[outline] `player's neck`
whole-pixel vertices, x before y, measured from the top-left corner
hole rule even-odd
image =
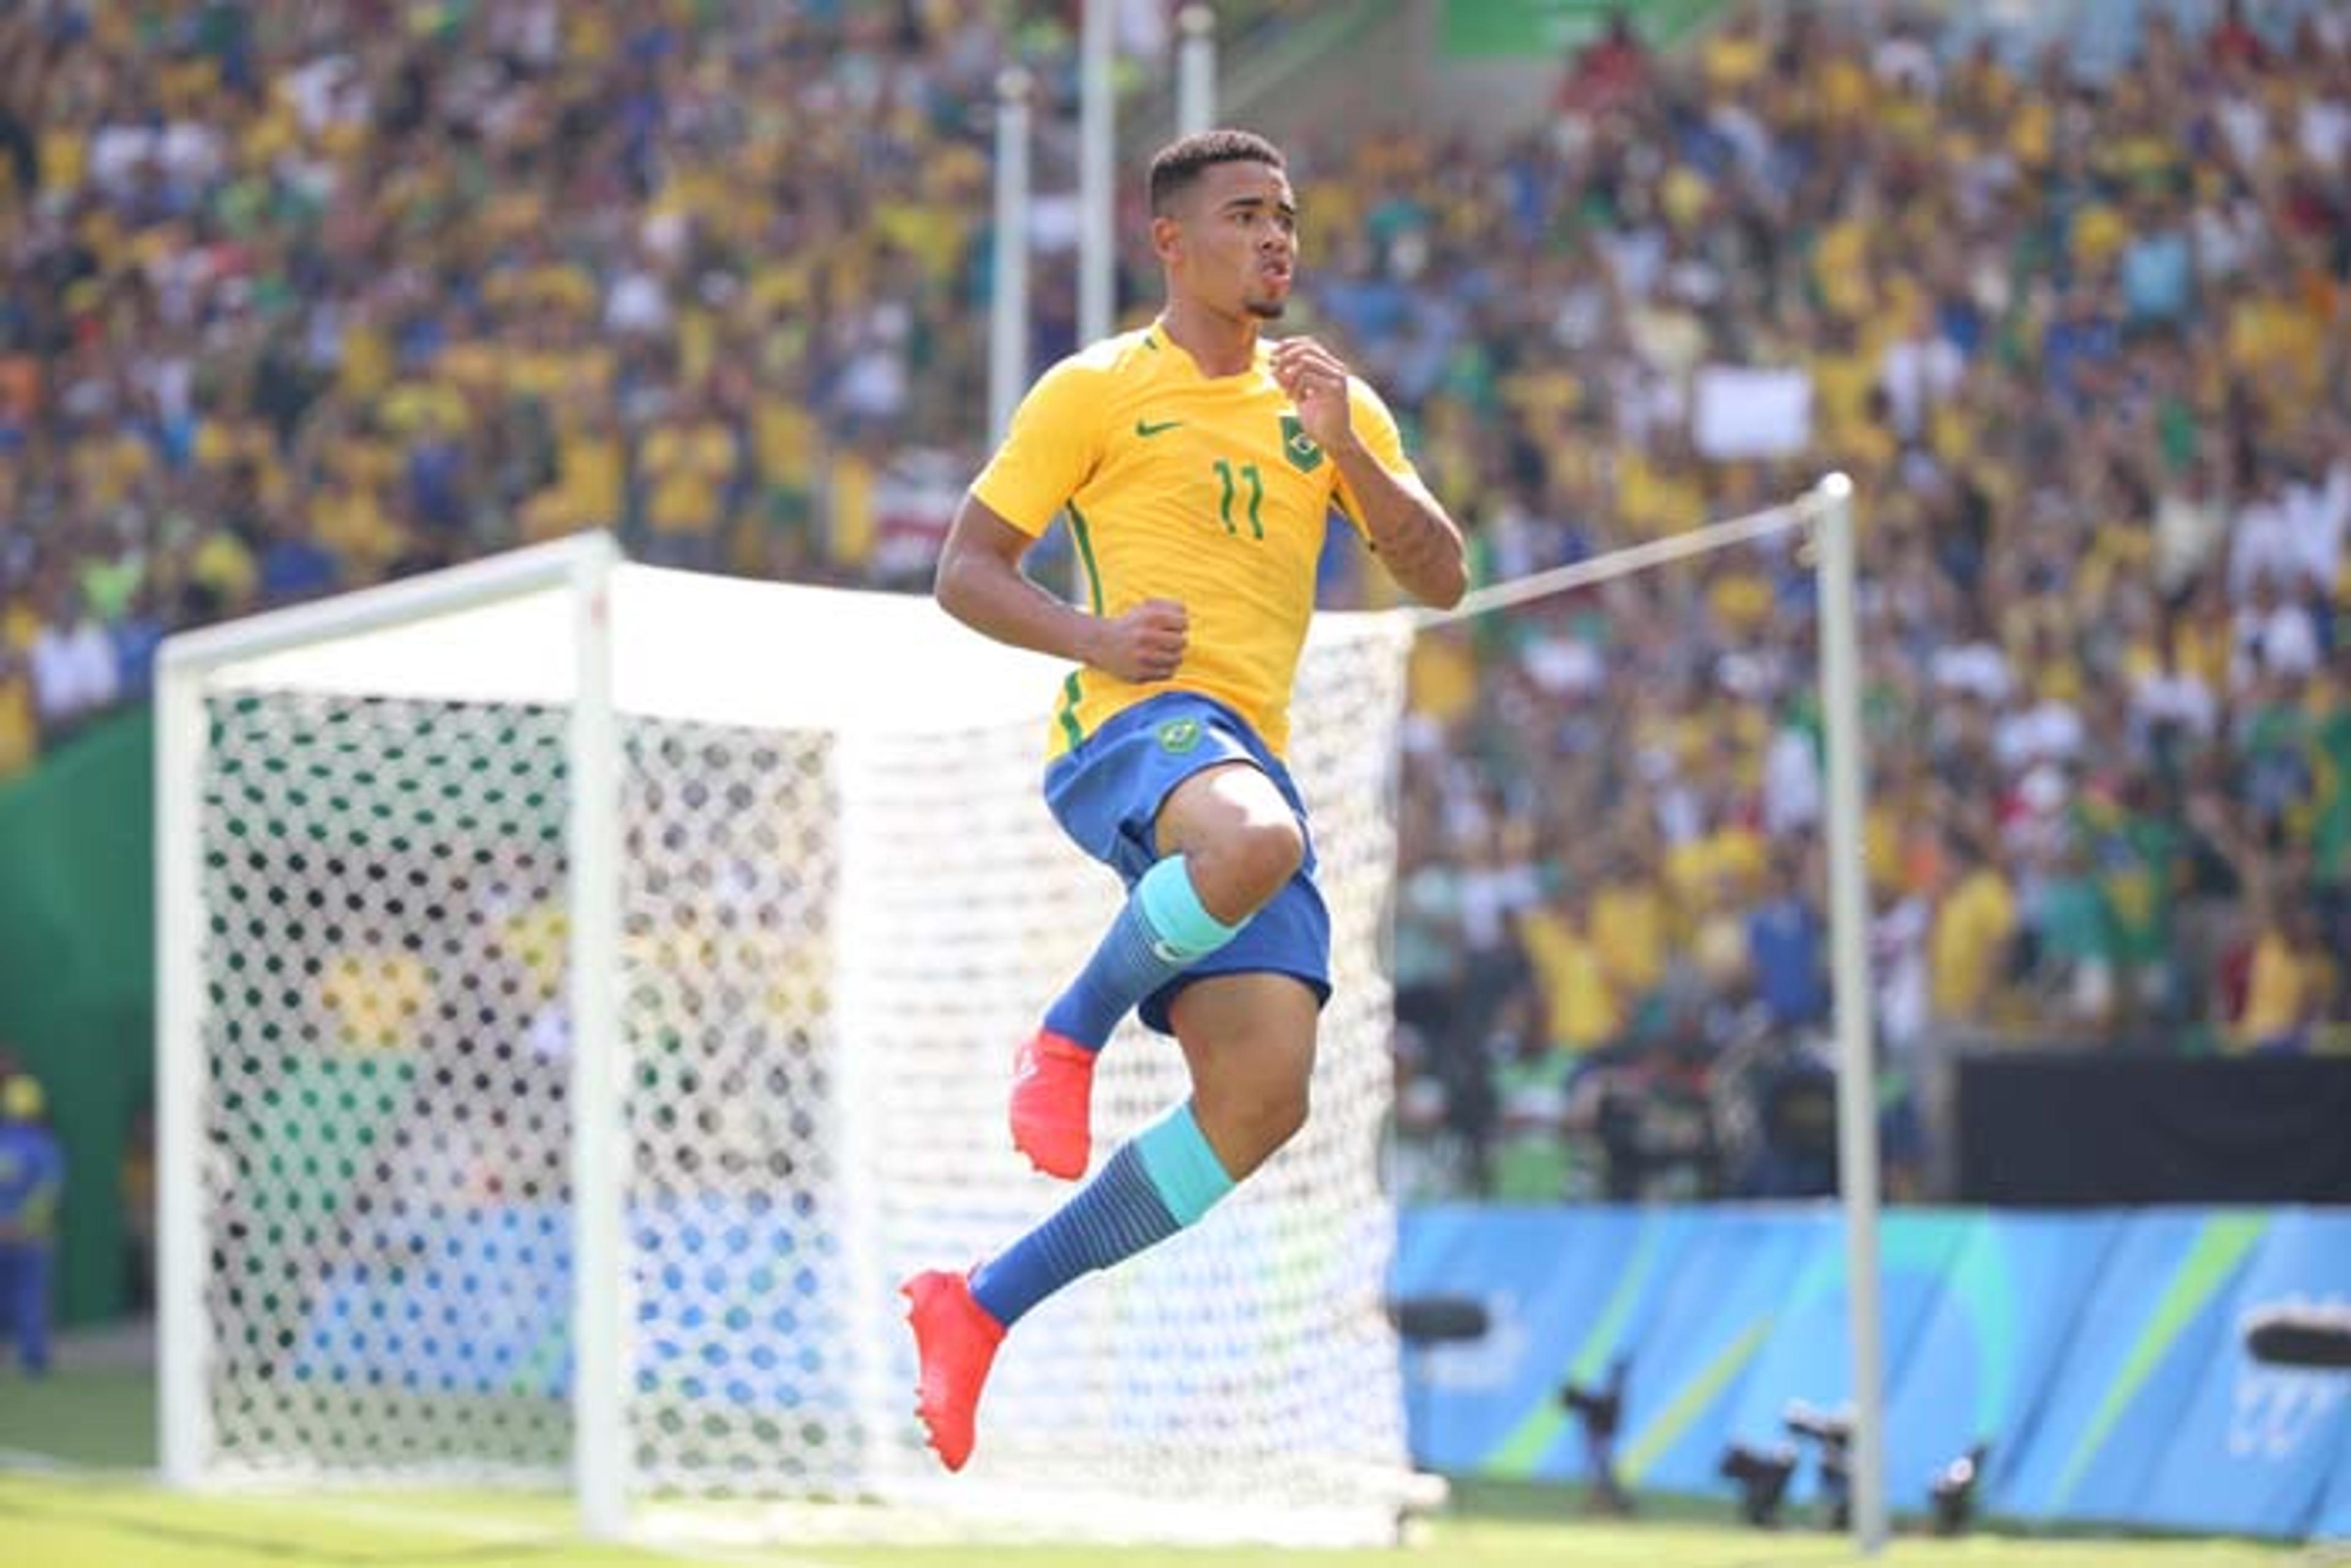
[[[1259,321],[1248,314],[1227,315],[1194,300],[1179,297],[1169,299],[1160,317],[1160,328],[1170,342],[1188,352],[1204,376],[1212,378],[1236,375],[1249,370],[1255,364]]]

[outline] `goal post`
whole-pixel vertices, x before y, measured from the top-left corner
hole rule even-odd
[[[209,747],[206,698],[216,674],[382,634],[408,632],[443,618],[532,601],[580,608],[566,645],[573,662],[555,675],[570,677],[575,751],[608,743],[611,719],[606,586],[619,552],[608,535],[587,534],[321,602],[295,606],[172,636],[159,652],[156,695],[157,965],[159,1455],[164,1480],[181,1488],[198,1485],[211,1469],[216,1433],[208,1381],[214,1364],[208,1298],[213,1271],[207,1241],[215,1218],[214,1144],[204,1113],[213,1083],[206,1041],[205,934],[207,929],[204,758]],[[611,811],[599,797],[570,812],[583,864],[610,854]],[[610,972],[610,922],[595,918],[600,901],[581,878],[572,913],[580,944],[606,943],[599,956]],[[574,779],[580,791],[609,783],[591,765]],[[592,987],[594,967],[580,963],[573,972]],[[599,1140],[596,1158],[610,1159],[609,1140]]]
[[[1045,1214],[1068,1190],[1026,1171],[1002,1129],[1011,1047],[1115,911],[1116,882],[1061,840],[1036,788],[1058,663],[977,639],[922,598],[758,583],[636,567],[592,535],[173,638],[158,664],[162,1451],[170,1484],[568,1484],[587,1533],[984,1534],[1111,1540],[1384,1541],[1412,1499],[1395,1333],[1382,1310],[1394,1221],[1376,1159],[1390,1098],[1384,925],[1395,857],[1392,789],[1409,614],[1325,616],[1302,662],[1295,770],[1314,813],[1335,962],[1309,1129],[1203,1226],[1044,1306],[1000,1356],[973,1466],[948,1479],[923,1449],[895,1281],[917,1267],[970,1263]],[[1105,1148],[1183,1092],[1181,1054],[1129,1021],[1096,1085]]]
[[[1830,912],[1830,952],[1836,1053],[1840,1195],[1845,1227],[1854,1411],[1851,1524],[1856,1546],[1866,1556],[1883,1551],[1890,1531],[1884,1474],[1884,1333],[1877,1222],[1880,1199],[1874,1021],[1867,954],[1869,914],[1863,841],[1865,791],[1856,601],[1857,553],[1851,479],[1842,472],[1826,476],[1808,497],[1814,533],[1826,804],[1823,817]]]
[[[1795,530],[1802,530],[1810,548],[1816,607],[1816,688],[1820,702],[1823,802],[1822,831],[1827,878],[1829,967],[1836,1080],[1839,1196],[1844,1227],[1850,1329],[1852,1529],[1857,1549],[1866,1556],[1882,1552],[1888,1536],[1883,1449],[1884,1330],[1878,1240],[1880,1197],[1874,1010],[1867,946],[1870,915],[1865,862],[1865,775],[1857,617],[1857,550],[1852,481],[1843,472],[1831,472],[1793,500],[1479,588],[1450,610],[1420,613],[1422,627],[1460,622]]]

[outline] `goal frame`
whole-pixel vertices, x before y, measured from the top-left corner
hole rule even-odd
[[[1334,1281],[1340,1349],[1364,1362],[1342,1402],[1389,1397],[1336,1438],[1319,1427],[1278,1452],[1307,1488],[1295,1498],[1234,1494],[1228,1508],[1158,1508],[1150,1484],[1095,1496],[1076,1473],[1009,1471],[951,1483],[913,1447],[902,1355],[874,1280],[904,1272],[923,1223],[967,1239],[980,1210],[964,1202],[937,1220],[906,1195],[835,1187],[832,1235],[858,1300],[855,1333],[837,1320],[841,1470],[810,1491],[787,1479],[773,1499],[732,1489],[716,1468],[684,1480],[644,1443],[664,1395],[647,1386],[676,1348],[646,1340],[640,1320],[664,1291],[643,1273],[635,1206],[644,1197],[634,1013],[639,722],[830,735],[831,779],[862,779],[829,806],[841,859],[825,873],[838,947],[824,964],[832,1003],[871,1002],[832,1047],[830,1144],[842,1168],[868,1166],[898,1134],[852,1040],[899,1005],[874,963],[906,879],[882,801],[858,799],[877,777],[928,778],[891,759],[943,735],[978,737],[998,784],[1032,776],[1037,695],[1067,672],[1058,660],[988,643],[963,653],[964,631],[919,596],[862,594],[747,582],[627,564],[610,537],[590,534],[175,636],[158,655],[156,1054],[160,1197],[158,1445],[162,1481],[178,1490],[324,1485],[527,1484],[569,1492],[577,1533],[601,1542],[711,1529],[711,1500],[759,1504],[762,1530],[809,1539],[922,1539],[946,1512],[988,1538],[1023,1536],[1067,1509],[1108,1500],[1081,1524],[1104,1541],[1245,1540],[1322,1544],[1392,1539],[1403,1514],[1431,1500],[1429,1479],[1411,1473],[1393,1333],[1379,1310],[1379,1280],[1356,1266]],[[246,1369],[246,1333],[280,1310],[267,1295],[248,1303],[225,1271],[223,1247],[241,1233],[251,1127],[219,1117],[251,1073],[275,1071],[237,1047],[236,1029],[267,1003],[214,994],[242,927],[222,931],[223,900],[266,864],[232,852],[254,794],[223,785],[241,755],[282,772],[311,738],[247,728],[246,707],[270,712],[281,698],[522,706],[544,716],[534,747],[565,885],[550,886],[569,1032],[556,1088],[565,1105],[539,1155],[571,1206],[558,1223],[572,1279],[539,1301],[563,1315],[568,1385],[548,1387],[530,1418],[562,1443],[517,1460],[411,1449],[390,1464],[274,1422],[288,1406]],[[871,613],[909,649],[929,638],[949,663],[896,658],[868,682],[773,682],[772,670],[831,614]],[[1400,707],[1409,611],[1326,617],[1330,650],[1374,677],[1346,688],[1385,737]],[[1370,862],[1393,869],[1392,782],[1357,776],[1391,745],[1308,745],[1307,767],[1339,770]],[[1384,1048],[1386,991],[1377,933],[1383,897],[1365,883],[1350,893],[1351,1038]],[[1270,1197],[1353,1136],[1343,1115],[1217,1227],[1228,1241],[1274,1246]],[[1093,1356],[1076,1415],[1100,1422],[1116,1337],[1098,1337],[1135,1310],[1115,1291],[1069,1308]],[[1086,857],[1049,826],[1024,789],[1018,831],[1054,847],[1057,895],[1110,902]],[[1043,1363],[1002,1368],[997,1415],[1019,1387],[1033,1439]],[[1131,1092],[1170,1068],[1155,1052],[1119,1074],[1113,1120],[1134,1114]],[[1343,1189],[1385,1210],[1367,1143]],[[1016,1223],[1031,1200],[1004,1182],[985,1197]],[[713,625],[730,627],[732,664],[696,653]],[[1145,1265],[1206,1280],[1178,1247]],[[1302,1298],[1274,1290],[1247,1310],[1291,1312]],[[935,700],[948,727],[891,717]],[[996,1458],[1017,1455],[1021,1427],[1000,1419]],[[1161,1401],[1202,1399],[1201,1385],[1155,1386]],[[721,601],[715,622],[692,609],[705,591]],[[1332,1069],[1369,1092],[1364,1069]]]
[[[568,600],[570,687],[566,724],[567,979],[573,1026],[569,1127],[574,1257],[571,1478],[583,1532],[598,1541],[622,1538],[630,1515],[625,1437],[628,1279],[623,1254],[624,1130],[614,979],[619,968],[619,810],[609,581],[622,554],[610,534],[592,531],[409,579],[172,636],[159,650],[155,682],[156,1023],[158,1216],[159,1462],[165,1485],[187,1490],[204,1484],[216,1440],[207,1388],[212,1360],[205,1303],[208,1204],[202,1111],[208,1091],[203,1001],[203,777],[197,764],[205,747],[204,678],[226,665],[555,590]]]
[[[634,1506],[628,1420],[631,1294],[626,1250],[627,1139],[619,1026],[621,812],[611,585],[622,555],[610,535],[592,532],[308,604],[172,636],[158,653],[156,687],[156,845],[159,1454],[165,1485],[192,1490],[209,1481],[217,1439],[209,1396],[213,1360],[206,1298],[211,1218],[204,1110],[210,1094],[204,1021],[205,682],[224,667],[514,600],[560,593],[569,642],[565,699],[568,998],[573,1024],[568,1128],[573,1251],[569,1474],[581,1533],[604,1542],[627,1536]],[[1853,1367],[1855,1538],[1865,1554],[1886,1541],[1882,1441],[1882,1328],[1878,1274],[1876,1134],[1861,832],[1863,794],[1851,482],[1834,473],[1791,504],[1473,593],[1456,610],[1420,615],[1422,625],[1457,619],[1799,524],[1810,532],[1819,590],[1819,667],[1825,747],[1825,831]]]

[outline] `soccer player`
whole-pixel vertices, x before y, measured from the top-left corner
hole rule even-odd
[[[1002,1334],[1040,1301],[1082,1273],[1109,1267],[1190,1225],[1284,1144],[1305,1120],[1319,1010],[1328,993],[1329,926],[1301,800],[1283,764],[1295,668],[1310,620],[1326,521],[1335,505],[1414,597],[1450,606],[1466,585],[1463,538],[1406,459],[1393,415],[1329,350],[1306,336],[1264,342],[1259,327],[1282,316],[1297,265],[1297,207],[1280,152],[1259,136],[1225,129],[1182,138],[1154,157],[1148,177],[1151,242],[1165,276],[1165,306],[1153,325],[1092,344],[1053,367],[1028,394],[955,517],[936,570],[937,601],[987,637],[1072,661],[1050,724],[1045,797],[1064,831],[1125,881],[1131,895],[1094,953],[1016,1054],[1009,1120],[1013,1142],[1043,1172],[1075,1179],[1090,1164],[1089,1100],[1096,1054],[1129,1009],[1181,1044],[1191,1096],[1113,1152],[1092,1179],[1042,1224],[970,1271],[918,1273],[904,1286],[921,1364],[918,1410],[943,1463],[958,1470],[973,1448],[977,1405]],[[1087,581],[1083,610],[1042,591],[1021,572],[1023,555],[1064,508]]]

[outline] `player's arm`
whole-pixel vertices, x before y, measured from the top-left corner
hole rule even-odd
[[[1353,413],[1349,374],[1344,365],[1313,339],[1301,337],[1281,340],[1270,352],[1271,373],[1297,406],[1301,426],[1333,459],[1357,521],[1397,583],[1423,603],[1448,608],[1458,602],[1467,587],[1466,550],[1462,535],[1447,513],[1405,463],[1393,423],[1374,399],[1368,400],[1384,428],[1376,434],[1384,452],[1368,444]]]
[[[1080,611],[1042,589],[1021,570],[1021,560],[1035,540],[972,494],[967,494],[953,521],[937,566],[934,592],[938,604],[956,619],[997,641],[1092,666],[1129,682],[1148,683],[1168,679],[1181,662],[1188,630],[1184,606],[1168,600],[1147,600],[1116,617],[1102,618]]]
[[[935,598],[950,615],[996,641],[1087,664],[1130,682],[1163,681],[1173,674],[1183,654],[1186,629],[1182,606],[1153,599],[1109,619],[1082,612],[1037,585],[1020,569],[1025,554],[1095,470],[1101,459],[1101,413],[1106,400],[1102,371],[1072,358],[1052,367],[1021,400],[1001,445],[971,486],[953,520],[935,571]]]
[[[1359,441],[1331,449],[1341,474],[1360,505],[1365,532],[1390,573],[1405,591],[1426,604],[1448,609],[1459,601],[1467,588],[1466,549],[1460,532],[1440,503],[1412,476],[1395,474],[1379,462]]]

